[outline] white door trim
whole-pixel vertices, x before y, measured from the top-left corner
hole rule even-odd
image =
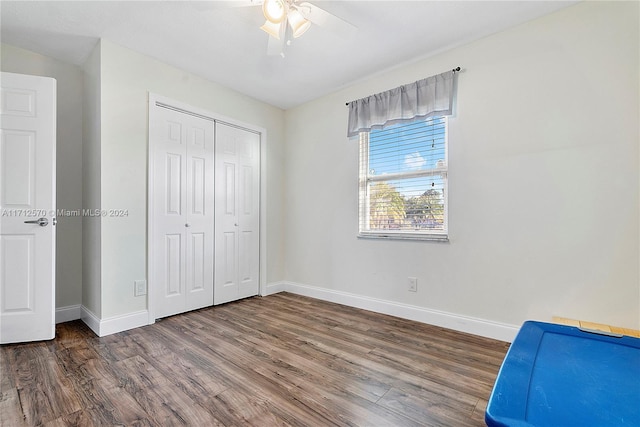
[[[151,134],[150,124],[154,122],[156,108],[169,108],[184,113],[193,115],[216,122],[221,122],[225,124],[243,129],[260,135],[260,254],[259,289],[260,295],[266,295],[266,277],[267,265],[266,254],[267,240],[266,225],[267,173],[267,132],[265,128],[237,120],[160,95],[149,92],[148,116],[148,139]],[[152,277],[155,244],[152,229],[154,219],[153,206],[154,183],[152,177],[154,176],[153,163],[154,149],[150,138],[148,142],[147,221],[147,294],[148,324],[153,324],[155,320],[154,301],[154,285]]]

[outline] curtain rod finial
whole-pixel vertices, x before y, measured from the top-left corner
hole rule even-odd
[[[459,72],[461,69],[459,66],[455,68],[452,70],[454,73],[456,72]]]

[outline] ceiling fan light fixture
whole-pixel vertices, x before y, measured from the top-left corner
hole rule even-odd
[[[293,37],[296,38],[300,37],[303,34],[310,28],[311,22],[303,17],[301,13],[297,10],[290,10],[287,16],[287,19],[291,28]]]
[[[274,37],[279,40],[280,38],[281,28],[281,24],[279,23],[274,23],[268,20],[259,28],[261,29],[270,35]]]
[[[273,24],[277,24],[281,22],[287,16],[286,4],[284,0],[265,0],[263,4],[263,13],[266,19]]]

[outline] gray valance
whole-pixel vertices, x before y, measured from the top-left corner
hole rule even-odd
[[[380,93],[348,103],[349,110],[348,137],[356,136],[361,132],[367,132],[373,129],[380,129],[395,123],[416,121],[437,115],[451,115],[452,111],[455,71],[449,71],[444,73],[430,77]]]

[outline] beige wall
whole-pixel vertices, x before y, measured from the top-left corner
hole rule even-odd
[[[316,287],[335,294],[346,293],[472,318],[518,326],[526,319],[550,320],[554,314],[635,328],[640,327],[639,230],[639,39],[637,2],[584,2],[531,22],[410,65],[400,67],[286,112],[286,252],[286,281],[296,284]],[[451,69],[461,65],[456,113],[449,123],[450,243],[367,240],[357,240],[358,142],[346,140],[347,111],[344,103]],[[418,293],[407,292],[407,276],[418,277]]]
[[[56,189],[58,210],[76,211],[82,207],[82,96],[83,74],[79,67],[26,50],[8,45],[1,44],[1,67],[2,71],[56,78],[57,84],[57,157],[56,162],[57,176]],[[56,307],[78,306],[81,302],[82,294],[82,218],[78,216],[70,216],[58,215],[58,222],[56,234]]]

